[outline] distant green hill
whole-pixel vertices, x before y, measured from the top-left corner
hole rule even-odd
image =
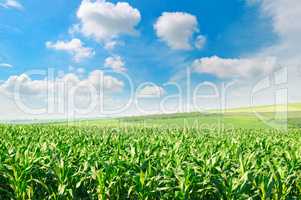
[[[301,112],[301,103],[291,103],[287,105],[268,105],[262,106],[248,107],[234,108],[226,109],[225,112],[228,113],[243,113],[262,112],[286,112],[284,111],[293,112]],[[220,113],[220,111],[218,110],[213,110],[209,112],[212,113]]]
[[[138,126],[155,127],[173,127],[202,128],[246,128],[250,129],[255,128],[261,128],[282,127],[287,124],[290,127],[301,127],[301,104],[290,104],[286,107],[282,106],[264,106],[230,109],[223,113],[215,111],[211,111],[208,113],[191,112],[193,113],[183,113],[142,116],[128,117],[119,118],[115,119],[83,121],[74,122],[74,124],[82,126],[93,126],[118,127],[134,127]],[[288,110],[287,116],[288,120],[281,121],[278,116],[284,114],[286,117],[286,110]]]

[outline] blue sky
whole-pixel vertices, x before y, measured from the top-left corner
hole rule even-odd
[[[133,8],[137,8],[141,14],[141,20],[137,27],[140,35],[132,37],[121,35],[119,39],[125,43],[112,52],[123,57],[129,69],[129,73],[136,74],[145,81],[144,77],[153,81],[161,83],[167,81],[178,68],[193,61],[194,58],[216,55],[223,57],[237,57],[243,54],[251,53],[271,42],[274,36],[268,23],[268,19],[261,19],[257,16],[259,11],[254,7],[247,6],[243,0],[223,1],[216,0],[200,1],[193,0],[187,1],[167,1],[156,0],[152,1],[127,1]],[[77,36],[88,46],[93,48],[96,52],[94,57],[78,63],[73,62],[71,57],[67,53],[51,51],[45,47],[45,41],[68,40],[72,39],[68,31],[71,26],[77,22],[76,13],[82,1],[63,1],[59,0],[38,2],[26,0],[22,2],[24,10],[18,10],[1,8],[0,17],[0,50],[2,62],[13,64],[13,68],[9,70],[1,70],[0,79],[5,79],[10,75],[34,68],[52,67],[57,69],[68,70],[68,66],[83,67],[89,71],[103,65],[104,59],[111,54],[103,49],[102,45],[82,36]],[[197,17],[200,33],[207,37],[206,46],[201,50],[195,49],[190,51],[172,50],[156,37],[153,25],[163,12],[184,12],[189,13]]]
[[[192,82],[197,83],[208,81],[215,83],[233,79],[250,80],[270,72],[282,58],[278,55],[280,51],[278,46],[286,42],[288,33],[278,28],[278,18],[282,16],[278,8],[282,6],[281,0],[272,1],[268,0],[231,0],[227,1],[215,0],[164,0],[154,0],[150,1],[132,0],[124,1],[123,7],[119,7],[120,1],[90,0],[77,0],[71,1],[53,0],[49,1],[19,0],[0,0],[0,66],[0,81],[5,82],[12,76],[19,76],[33,69],[43,69],[54,68],[57,73],[73,73],[81,79],[86,79],[92,71],[110,68],[114,71],[124,71],[131,77],[135,85],[148,81],[160,86],[169,81],[181,82],[186,68],[193,69]],[[286,13],[298,15],[291,11],[299,2],[294,0],[288,6]],[[198,36],[201,42],[197,48],[196,43]],[[32,81],[42,77],[30,77]],[[271,52],[267,49],[278,49]],[[110,47],[105,45],[116,44]],[[91,27],[93,23],[97,24]]]

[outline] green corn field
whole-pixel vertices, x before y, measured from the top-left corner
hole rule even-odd
[[[72,127],[64,125],[0,125],[0,199],[300,199],[301,193],[301,130],[297,128],[292,128],[287,132],[269,129],[226,129],[220,132],[213,129],[199,129],[167,128],[127,127],[120,128],[104,127]]]
[[[301,200],[301,0],[0,0],[0,200]]]

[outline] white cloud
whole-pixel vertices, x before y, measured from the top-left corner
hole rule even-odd
[[[113,50],[116,46],[118,44],[117,41],[110,41],[106,43],[105,42],[105,47],[104,45],[105,49],[109,50]]]
[[[271,18],[274,31],[279,37],[279,41],[274,45],[270,48],[263,50],[268,52],[266,53],[277,53],[279,56],[284,55],[285,57],[290,56],[299,57],[300,53],[301,46],[299,45],[301,41],[300,37],[301,31],[301,26],[297,25],[296,19],[300,19],[301,15],[301,1],[297,0],[284,1],[282,0],[262,0],[261,6],[261,10],[263,14]]]
[[[8,8],[20,10],[23,10],[24,8],[22,5],[22,4],[15,0],[5,0],[5,1],[4,3],[0,3],[0,7],[1,6],[5,8]]]
[[[107,50],[111,51],[112,50],[117,46],[120,46],[124,44],[124,43],[120,41],[112,40],[113,41],[109,41],[104,44],[104,48]]]
[[[11,64],[5,63],[0,63],[0,67],[7,68],[12,68],[13,66]]]
[[[301,80],[300,68],[301,48],[301,41],[300,37],[301,33],[301,27],[297,25],[296,19],[301,19],[301,1],[297,0],[284,1],[282,0],[246,0],[247,5],[252,5],[256,4],[264,17],[263,19],[269,18],[274,33],[278,36],[276,41],[271,45],[261,49],[255,53],[249,54],[246,59],[237,58],[233,59],[225,59],[217,57],[203,58],[195,61],[194,66],[197,72],[214,74],[221,78],[237,76],[242,77],[238,83],[231,89],[233,91],[228,96],[227,102],[232,106],[251,106],[250,99],[254,85],[257,85],[261,78],[267,78],[264,76],[247,76],[247,74],[263,75],[275,66],[276,68],[281,67],[285,67],[287,70],[287,83],[284,82],[281,86],[288,89],[288,97],[284,97],[290,102],[301,102],[301,96],[300,90]],[[273,87],[274,85],[273,81],[270,81],[271,86],[261,92],[259,96],[255,100],[256,104],[272,104],[277,103],[275,97],[278,87]],[[266,73],[271,78],[275,78],[275,73]],[[244,69],[243,66],[250,66]],[[262,79],[266,81],[270,79]]]
[[[144,87],[139,91],[138,92],[138,97],[145,97],[143,98],[151,97],[149,98],[154,97],[160,97],[164,95],[165,94],[165,90],[161,87],[156,85],[151,84],[153,85],[147,85]]]
[[[87,78],[82,79],[77,75],[73,73],[68,73],[61,77],[57,77],[54,81],[47,81],[46,79],[36,80],[32,80],[28,75],[24,74],[17,76],[11,76],[4,82],[0,86],[0,91],[12,94],[14,93],[16,89],[19,89],[20,93],[27,95],[44,95],[50,92],[49,87],[54,87],[57,91],[53,91],[56,93],[63,92],[59,89],[65,88],[63,86],[70,88],[79,88],[79,93],[82,94],[86,92],[87,88],[92,86],[96,91],[103,90],[109,92],[117,92],[121,91],[124,86],[124,82],[114,77],[109,75],[105,75],[102,71],[96,70],[91,72]]]
[[[166,42],[169,47],[173,49],[177,49],[188,50],[192,49],[191,41],[193,38],[193,34],[199,32],[198,26],[198,22],[196,17],[188,13],[178,12],[164,12],[158,19],[154,25],[154,28],[158,37],[163,41]],[[200,36],[199,38],[198,47],[200,47]]]
[[[84,48],[84,44],[78,39],[73,39],[70,41],[58,41],[54,43],[52,42],[46,42],[46,47],[52,49],[61,51],[65,51],[71,54],[76,62],[79,62],[84,59],[92,57],[95,53],[91,48],[85,47]]]
[[[105,111],[120,106],[122,104],[113,102],[113,97],[123,91],[124,82],[99,70],[94,70],[87,77],[82,78],[74,73],[69,73],[62,76],[57,76],[54,80],[48,81],[45,79],[33,80],[28,75],[24,74],[9,77],[6,81],[0,83],[0,101],[3,109],[0,109],[0,120],[17,119],[56,119],[63,118],[71,120],[78,117],[98,117],[103,116]],[[77,112],[81,109],[81,113]]]
[[[84,75],[85,75],[86,71],[85,69],[81,67],[77,68],[74,67],[70,65],[69,67],[68,65],[68,69],[69,73],[74,73],[80,76],[80,77]],[[65,73],[64,71],[60,71],[58,72],[59,76],[59,77],[63,77]]]
[[[277,61],[275,57],[255,58],[236,58],[232,59],[228,58],[222,58],[215,56],[210,57],[206,57],[199,59],[195,60],[192,65],[193,68],[196,72],[201,73],[213,74],[220,78],[253,78],[251,77],[266,75],[272,72],[277,66]]]
[[[123,34],[132,35],[136,34],[137,32],[134,28],[140,23],[141,17],[139,10],[132,7],[126,2],[119,2],[115,4],[101,0],[92,1],[90,0],[83,0],[77,12],[77,16],[80,21],[80,25],[75,25],[72,29],[76,31],[80,31],[84,35],[88,37],[94,38],[96,41],[104,43],[110,42],[112,40]]]
[[[124,83],[116,78],[108,75],[104,75],[104,73],[103,72],[99,70],[94,70],[96,71],[91,72],[88,78],[88,81],[97,88],[99,89],[103,88],[104,90],[108,90],[114,92],[116,92],[121,91],[124,86]]]
[[[10,93],[12,93],[16,90],[15,89],[19,88],[20,92],[21,92],[24,94],[41,94],[46,92],[47,90],[47,82],[44,80],[31,80],[26,74],[22,74],[18,76],[10,76],[5,82],[0,85],[0,90]]]
[[[207,40],[205,36],[201,35],[197,36],[195,43],[195,47],[198,49],[202,49],[205,45]]]
[[[301,101],[300,85],[301,85],[300,65],[301,51],[301,37],[300,39],[301,32],[301,28],[297,19],[301,18],[301,0],[292,0],[288,1],[278,0],[261,0],[260,8],[263,15],[271,18],[272,24],[274,32],[278,37],[278,41],[273,45],[264,49],[257,53],[259,55],[273,55],[277,57],[281,65],[288,68],[288,85],[289,101]]]
[[[125,67],[125,64],[123,60],[120,56],[112,56],[114,57],[109,57],[105,59],[105,65],[104,63],[105,67],[107,67],[113,69],[115,71],[119,72],[123,72],[127,70]]]

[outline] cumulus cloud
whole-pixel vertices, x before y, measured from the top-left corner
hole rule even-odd
[[[195,60],[192,65],[194,70],[199,73],[203,73],[212,74],[220,78],[251,78],[255,76],[261,75],[266,75],[274,70],[277,66],[277,60],[275,57],[255,58],[221,58],[217,56],[213,56],[211,57],[206,57],[199,59]]]
[[[268,73],[278,65],[280,66],[289,67],[289,75],[291,80],[298,81],[297,73],[300,61],[301,46],[299,45],[301,41],[300,37],[301,31],[301,27],[296,25],[295,20],[301,18],[301,2],[298,0],[285,1],[281,0],[245,0],[248,5],[258,4],[260,10],[263,15],[270,18],[274,33],[278,36],[278,40],[274,44],[260,50],[250,55],[246,59],[238,58],[230,59],[217,57],[217,56],[202,58],[194,61],[193,65],[194,69],[198,72],[214,74],[220,77],[231,77],[235,76],[246,77],[251,77],[255,75],[264,74]]]
[[[87,77],[83,78],[74,73],[69,73],[62,76],[58,76],[52,80],[43,79],[33,80],[28,74],[23,74],[9,77],[6,81],[0,83],[0,100],[4,108],[0,110],[1,115],[0,118],[5,119],[33,119],[44,118],[53,119],[64,118],[72,120],[76,117],[92,117],[90,116],[98,117],[105,114],[110,109],[119,108],[120,104],[113,102],[113,95],[119,95],[123,90],[124,82],[99,70],[94,70]],[[9,114],[5,113],[9,110]]]
[[[119,72],[124,72],[128,69],[125,68],[125,63],[121,57],[119,56],[112,56],[114,57],[109,57],[105,59],[105,67],[111,68],[113,70]]]
[[[15,0],[5,0],[4,3],[0,3],[0,6],[5,8],[10,9],[8,8],[19,10],[23,10],[24,8],[21,3]]]
[[[301,31],[301,27],[296,24],[296,19],[301,18],[301,1],[297,0],[286,1],[280,0],[246,0],[247,5],[257,5],[262,15],[269,19],[273,28],[273,32],[277,35],[277,39],[273,44],[261,49],[256,52],[250,53],[247,58],[236,58],[232,59],[222,58],[215,56],[207,58],[202,58],[195,61],[193,65],[194,69],[200,73],[207,73],[214,74],[220,78],[225,78],[242,77],[232,89],[232,93],[228,95],[228,101],[232,106],[253,106],[249,100],[255,85],[260,84],[259,80],[265,81],[271,86],[261,91],[255,100],[255,104],[276,104],[278,103],[275,97],[278,88],[281,86],[288,89],[288,94],[284,98],[290,102],[300,102],[301,98],[300,89],[301,80],[300,69],[301,47],[300,45],[301,41],[300,37]],[[287,75],[283,75],[285,81],[282,82],[277,79],[278,70],[272,70],[279,67],[286,71],[287,69]],[[280,82],[279,87],[273,87]],[[274,79],[274,83],[272,82],[270,78]],[[271,69],[273,73],[268,73]],[[270,76],[261,76],[265,74]]]
[[[127,2],[119,2],[115,4],[101,0],[92,1],[90,0],[83,0],[77,12],[77,16],[80,21],[80,23],[74,26],[72,29],[80,32],[84,35],[92,38],[99,42],[104,43],[110,42],[112,40],[123,34],[128,35],[133,35],[137,33],[135,27],[140,23],[141,17],[139,10],[130,6]],[[111,44],[107,46],[115,46]]]
[[[290,56],[299,57],[300,55],[300,49],[301,49],[300,45],[301,39],[300,40],[301,27],[295,23],[297,18],[298,20],[301,16],[301,1],[297,0],[286,1],[280,0],[261,0],[261,11],[264,15],[269,17],[272,19],[272,23],[274,31],[279,37],[278,43],[269,48],[264,49],[263,51],[271,54],[272,53],[282,56],[286,57]]]
[[[266,55],[264,56],[272,55],[276,56],[282,66],[287,67],[288,71],[288,89],[289,97],[290,101],[301,101],[301,95],[299,91],[300,90],[299,86],[301,83],[300,69],[301,47],[300,45],[301,41],[300,36],[301,32],[301,28],[298,24],[296,20],[301,18],[301,1],[297,0],[284,1],[282,0],[261,0],[260,3],[261,14],[271,19],[272,25],[274,32],[278,37],[278,41],[273,45],[263,49],[256,54],[259,55]]]
[[[31,80],[26,74],[22,74],[18,76],[10,76],[5,82],[0,85],[0,89],[9,93],[13,93],[15,90],[19,90],[21,92],[25,94],[38,94],[45,93],[47,90],[47,82],[43,80]]]
[[[69,91],[69,89],[74,88],[78,88],[78,94],[84,94],[89,87],[93,87],[97,91],[101,90],[111,92],[117,92],[121,91],[124,86],[124,82],[112,76],[103,74],[104,71],[96,70],[91,72],[87,78],[82,79],[74,73],[68,73],[61,77],[58,77],[54,80],[48,80],[44,79],[38,80],[32,80],[27,74],[23,74],[16,76],[11,76],[5,81],[0,85],[0,91],[5,92],[9,94],[13,94],[17,89],[21,94],[30,95],[44,95],[50,92],[49,88],[55,88],[55,90],[61,90],[67,87]],[[64,91],[55,91],[57,93]]]
[[[153,97],[160,97],[164,95],[165,94],[165,90],[161,87],[153,84],[152,85],[148,85],[144,86],[141,90],[138,91],[138,97],[144,97],[142,98]]]
[[[201,35],[197,36],[197,37],[195,41],[195,47],[198,49],[202,49],[205,45],[207,40],[205,36]]]
[[[70,41],[65,41],[49,42],[51,41],[46,42],[46,47],[50,49],[58,50],[59,51],[63,51],[67,52],[73,56],[74,61],[79,62],[84,59],[92,57],[95,53],[91,48],[85,47],[84,48],[84,44],[81,41],[81,40],[75,38]]]
[[[170,48],[175,49],[189,50],[192,49],[191,41],[193,38],[193,34],[199,32],[197,19],[195,16],[188,13],[178,12],[164,12],[158,19],[154,25],[154,28],[158,37],[167,44]],[[197,40],[197,48],[202,48],[204,41],[203,36],[199,36]]]
[[[113,41],[109,41],[105,43],[104,47],[105,49],[110,51],[114,49],[115,49],[115,47],[124,45],[125,44],[121,41],[111,40]]]
[[[13,66],[11,64],[5,63],[0,63],[0,67],[7,68],[12,68]]]
[[[108,75],[104,75],[104,73],[103,72],[99,70],[94,70],[96,71],[91,72],[89,78],[88,76],[88,81],[97,88],[99,89],[103,88],[104,90],[108,90],[114,92],[116,92],[121,91],[124,86],[124,83],[116,78]]]

